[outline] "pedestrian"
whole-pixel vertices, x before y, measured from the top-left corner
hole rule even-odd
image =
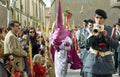
[[[14,67],[15,63],[15,62],[14,58],[12,54],[6,53],[8,54],[4,54],[4,65],[7,72],[7,77],[13,77],[12,68]],[[3,76],[2,75],[2,77],[3,77]]]
[[[85,59],[88,53],[85,47],[85,42],[91,33],[91,30],[93,23],[91,19],[87,20],[82,21],[85,23],[83,24],[84,26],[80,31],[78,43],[80,52],[80,57],[82,61],[83,65],[83,67],[82,67],[83,69],[84,65]],[[84,77],[84,72],[83,71],[81,68],[80,75],[82,75],[82,77]],[[89,24],[88,25],[88,23],[89,23]]]
[[[4,63],[3,56],[4,58],[3,53],[3,49],[1,45],[0,46],[0,55],[2,55],[2,57],[0,57],[0,77],[8,77],[7,69],[5,68]],[[0,29],[1,31],[1,27]],[[11,74],[11,73],[10,72],[10,74]]]
[[[71,51],[71,55],[75,55],[75,57],[77,57],[77,59],[73,58],[75,59],[72,58],[70,61],[70,58],[67,58],[72,56],[68,56],[69,51],[74,48],[72,48],[73,46],[72,33],[69,32],[71,31],[69,31],[65,29],[64,29],[63,25],[62,16],[62,12],[61,7],[60,0],[59,1],[58,13],[56,27],[54,33],[53,31],[51,42],[50,40],[52,54],[54,55],[53,59],[55,68],[55,71],[56,77],[65,77],[67,73],[68,61],[72,64],[77,68],[80,68],[81,67],[79,57],[78,59],[77,55],[74,54],[77,52],[75,51]],[[77,61],[77,63],[75,63],[71,60]],[[77,66],[75,65],[73,64],[77,64]]]
[[[28,37],[30,42],[32,46],[32,58],[36,53],[37,55],[40,51],[40,44],[39,40],[36,39],[36,38],[38,34],[37,35],[36,31],[34,27],[30,27],[28,33],[29,31]]]
[[[43,67],[42,62],[42,56],[40,54],[36,54],[35,56],[34,54],[33,61],[33,77],[46,77],[47,73],[46,69]]]
[[[6,28],[2,26],[0,28],[0,77],[8,77],[7,71],[4,65],[4,59],[3,61],[4,57],[3,59],[4,55],[4,42],[3,42],[6,34],[7,32]]]
[[[62,16],[61,11],[61,7],[60,2],[59,0],[58,14],[57,23],[56,24],[56,28],[52,35],[53,39],[52,37],[52,43],[51,43],[55,48],[56,49],[54,57],[54,61],[55,71],[56,77],[65,77],[65,76],[67,72],[68,61],[67,56],[67,51],[70,50],[70,47],[72,43],[72,41],[68,34],[68,33],[63,27]],[[65,43],[66,44],[66,50],[65,47]],[[68,43],[68,46],[67,45]],[[68,47],[68,50],[67,48]]]
[[[111,52],[111,48],[115,48],[114,49],[118,47],[118,42],[117,42],[110,37],[111,35],[111,29],[112,31],[111,27],[105,25],[104,23],[107,18],[107,15],[105,11],[101,9],[97,9],[95,12],[95,23],[93,27],[92,34],[86,41],[85,47],[87,48],[89,53],[88,54],[86,57],[86,58],[83,70],[84,72],[84,77],[112,77],[112,74],[116,73],[115,72],[115,68],[114,66],[112,57],[113,53]]]
[[[115,50],[117,50],[116,54],[114,55],[116,59],[115,67],[116,69],[116,73],[117,71],[117,67],[118,69],[118,73],[120,77],[120,18],[118,22],[116,25],[116,31],[115,40],[119,42],[119,47]]]
[[[14,72],[21,70],[21,71],[24,70],[25,67],[24,58],[25,57],[27,56],[27,52],[23,50],[19,41],[18,40],[17,36],[20,29],[20,23],[18,21],[12,20],[14,21],[10,21],[8,25],[8,29],[9,31],[5,37],[4,46],[4,54],[10,53],[14,56],[15,62],[15,67],[13,71]]]
[[[112,31],[112,35],[111,36],[114,40],[119,41],[120,36],[119,38],[120,35],[119,32],[120,32],[120,28],[118,23],[115,25],[114,26]],[[115,66],[114,64],[115,68],[117,74],[118,64],[118,54],[117,49],[112,49],[112,50],[114,53],[114,62]]]
[[[2,26],[0,28],[0,59],[3,59],[4,51],[4,40],[6,33],[6,28]]]

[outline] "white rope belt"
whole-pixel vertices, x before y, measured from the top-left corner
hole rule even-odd
[[[99,51],[99,56],[103,57],[114,53],[110,52],[112,51],[107,51],[103,52]],[[98,51],[90,47],[89,52],[94,54],[97,55]]]

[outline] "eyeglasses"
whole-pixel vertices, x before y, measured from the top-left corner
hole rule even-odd
[[[29,33],[36,33],[34,31],[30,31]]]

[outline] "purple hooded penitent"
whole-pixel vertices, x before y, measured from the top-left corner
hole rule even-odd
[[[50,46],[50,50],[52,54],[53,62],[54,60],[54,55],[57,48],[58,47],[61,45],[63,39],[64,40],[68,35],[72,40],[72,33],[64,28],[63,23],[62,16],[62,12],[60,0],[59,0],[58,13],[56,26],[55,30],[52,35],[52,40],[53,44]],[[71,69],[78,69],[82,67],[82,65],[81,61],[78,56],[75,50],[75,48],[71,48],[70,52],[68,53],[69,55],[68,59],[69,63],[71,63],[72,64]],[[75,47],[73,45],[70,47]]]
[[[62,17],[62,12],[60,0],[59,2],[58,13],[56,26],[55,30],[52,36],[52,40],[53,40],[55,46],[56,44],[57,48],[61,43],[64,38],[65,40],[65,37],[71,35],[69,34],[70,32],[64,29]]]

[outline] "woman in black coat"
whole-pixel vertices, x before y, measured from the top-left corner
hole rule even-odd
[[[29,31],[28,37],[29,35],[29,41],[31,42],[32,46],[32,57],[36,54],[38,54],[40,50],[40,42],[36,39],[37,35],[36,31],[34,27],[29,28],[29,29],[28,33]]]

